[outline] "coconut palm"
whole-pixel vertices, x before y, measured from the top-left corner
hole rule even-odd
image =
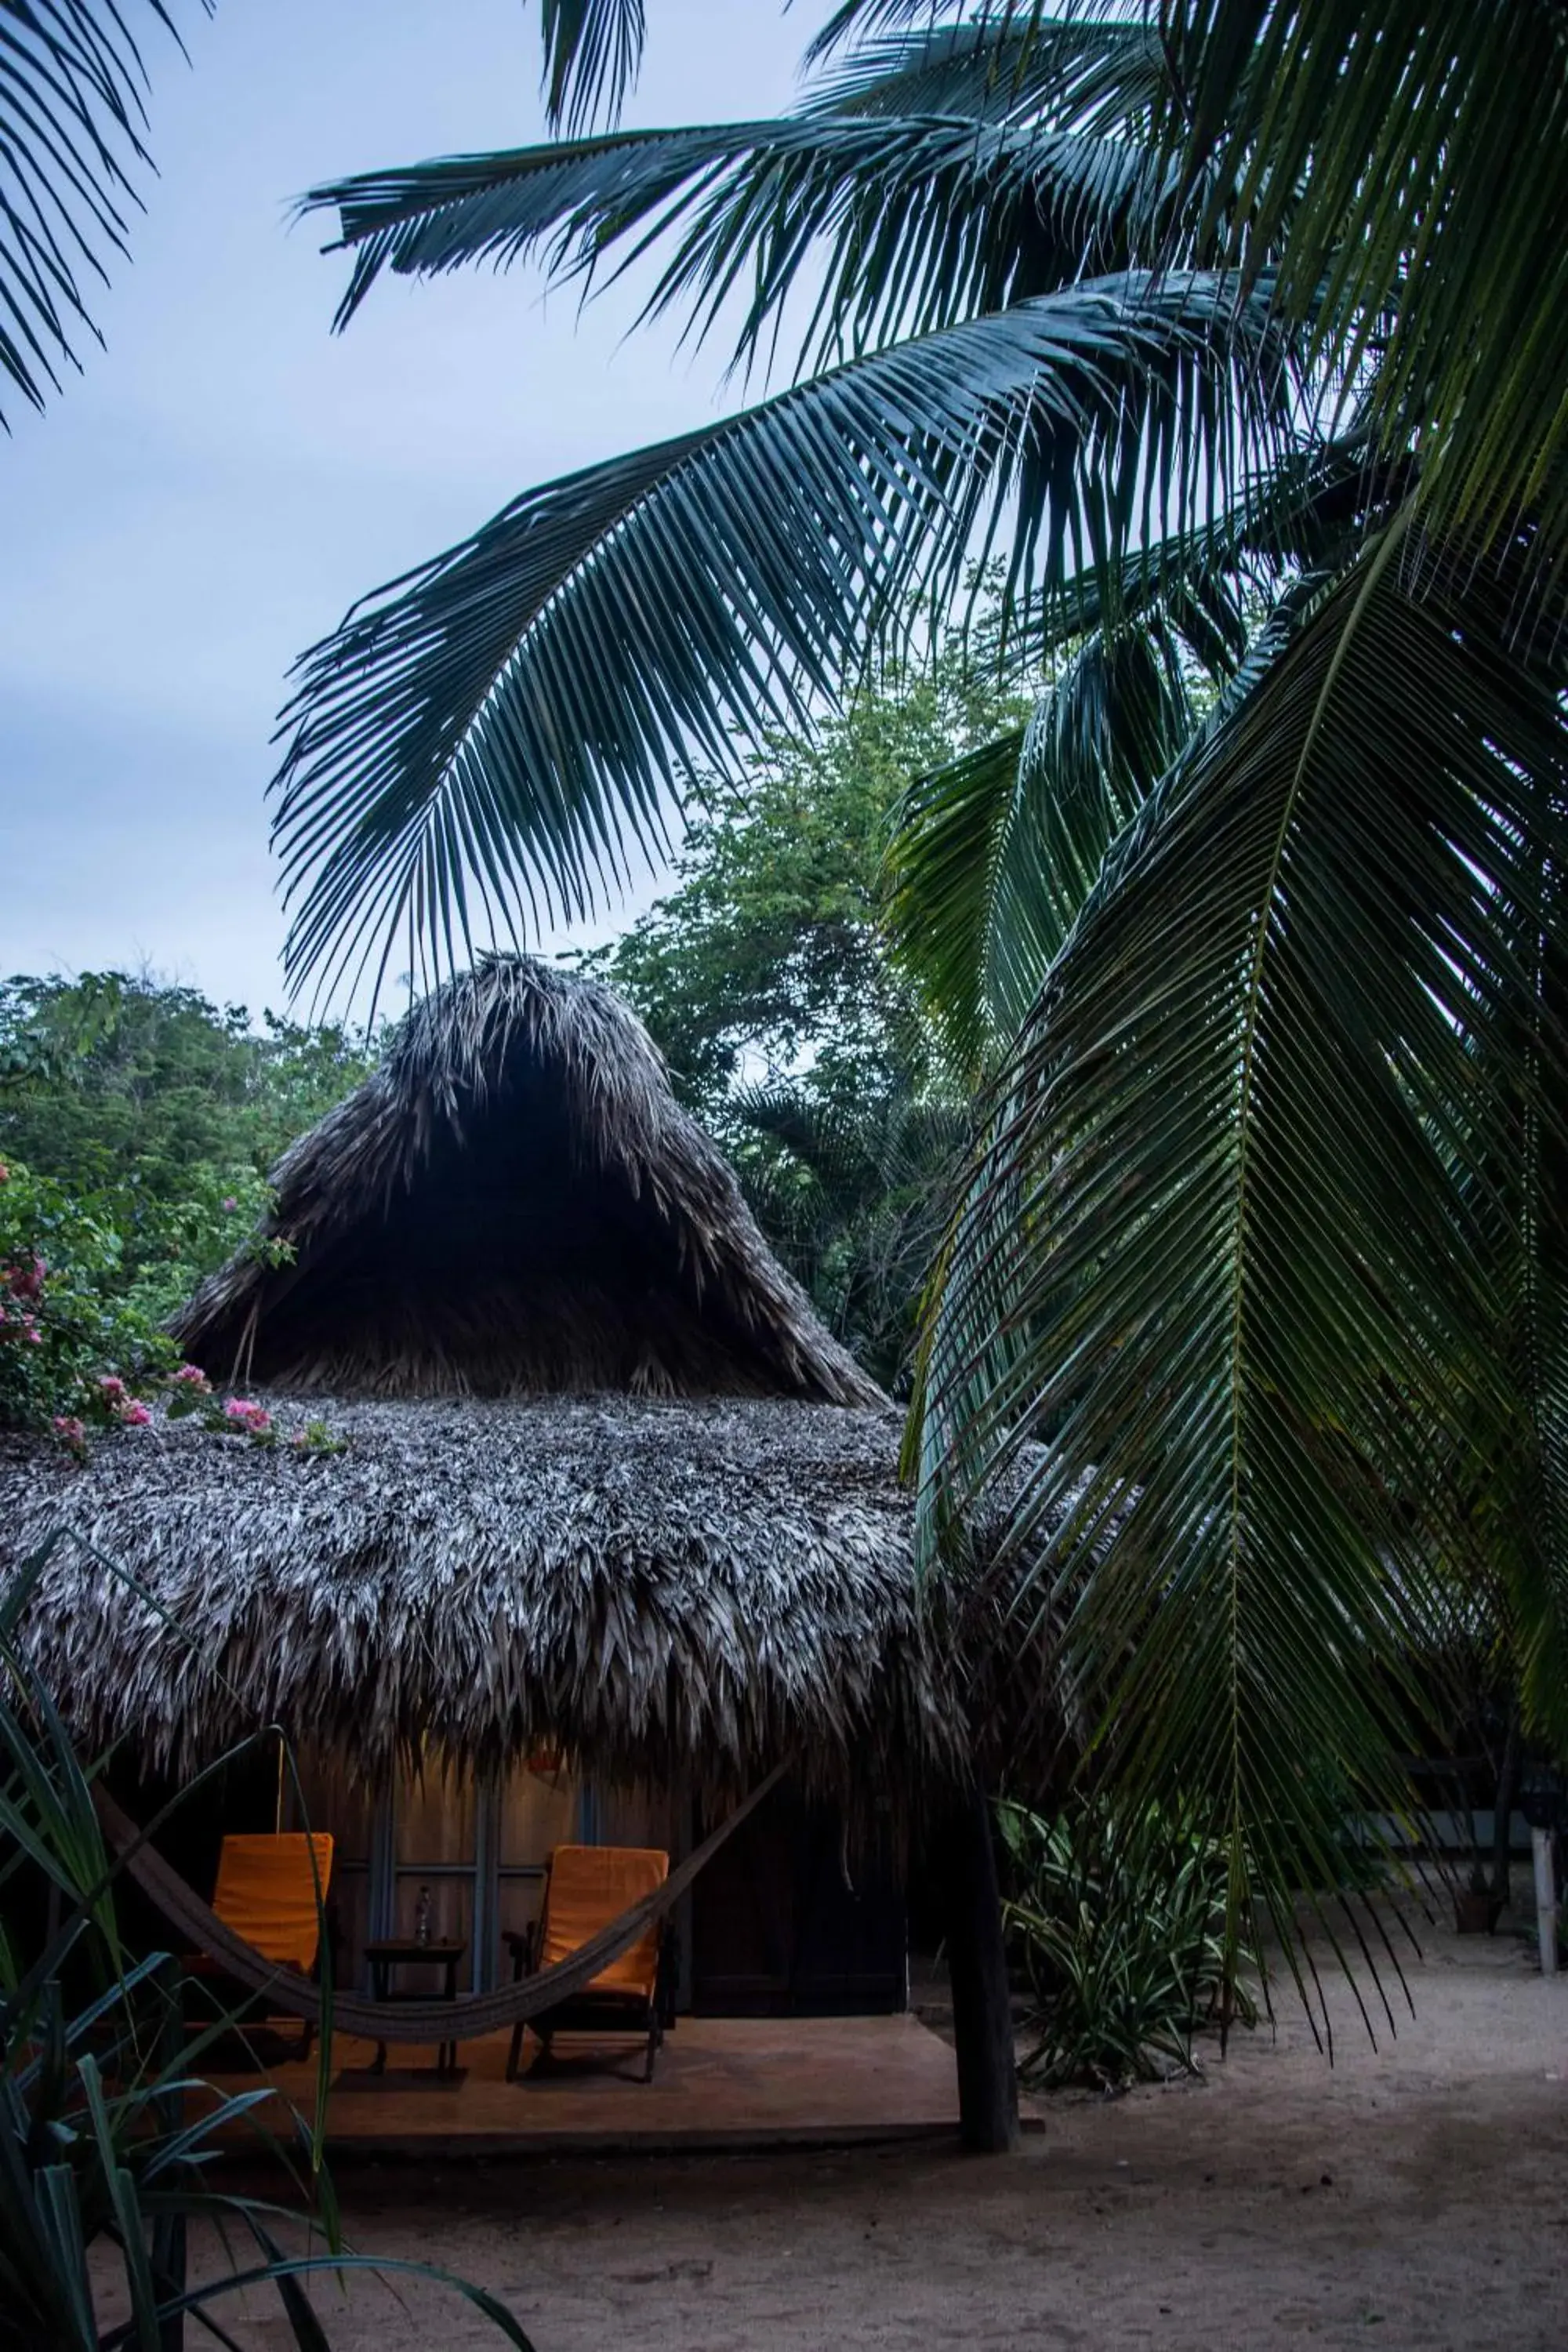
[[[1232,1948],[1257,1895],[1280,1916],[1303,1855],[1331,1861],[1342,1780],[1386,1793],[1414,1649],[1432,1646],[1491,1510],[1535,1722],[1567,1735],[1561,966],[1568,816],[1563,619],[1568,318],[1553,187],[1567,170],[1568,48],[1558,0],[988,1],[941,22],[915,0],[847,0],[824,32],[803,103],[783,121],[620,132],[375,173],[317,191],[354,258],[343,322],[381,278],[540,256],[557,278],[652,271],[647,307],[714,332],[738,299],[742,365],[798,353],[786,382],[725,421],[526,493],[462,545],[369,599],[302,664],[277,803],[298,975],[450,956],[468,931],[584,908],[663,827],[687,770],[825,694],[921,593],[957,614],[976,552],[1004,566],[1009,660],[1049,682],[1030,728],[915,787],[894,856],[902,951],[986,1092],[982,1146],[941,1255],[915,1442],[933,1552],[968,1492],[1037,1436],[1019,1520],[1111,1769],[1137,1793],[1174,1787],[1214,1806],[1228,1846]],[[641,8],[586,0],[553,14],[563,108],[582,125],[630,69]]]

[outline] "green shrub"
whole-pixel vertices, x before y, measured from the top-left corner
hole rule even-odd
[[[96,1384],[108,1374],[132,1385],[178,1361],[174,1349],[147,1317],[121,1295],[121,1242],[114,1227],[52,1181],[13,1160],[0,1165],[0,1427],[44,1428],[61,1416],[89,1418]]]
[[[1111,2087],[1178,2071],[1196,2072],[1193,2035],[1218,2009],[1223,1989],[1226,1859],[1221,1845],[1185,1817],[1155,1806],[1133,1811],[1106,1801],[1079,1799],[1050,1819],[1005,1801],[996,1807],[1011,1890],[1004,1907],[1014,1958],[1031,1989],[1035,2045],[1022,2064],[1024,2079],[1050,2086],[1084,2081]],[[1244,1984],[1233,1990],[1231,2020],[1250,2026],[1256,2022],[1257,2006]]]

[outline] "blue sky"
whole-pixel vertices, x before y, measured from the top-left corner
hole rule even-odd
[[[425,287],[388,284],[341,339],[328,332],[344,264],[318,253],[323,232],[287,224],[289,198],[338,173],[542,137],[536,16],[517,0],[222,0],[211,23],[185,0],[191,68],[153,44],[152,142],[159,169],[126,266],[95,310],[107,341],[42,418],[9,405],[14,438],[0,450],[8,552],[0,585],[0,835],[9,883],[0,968],[13,971],[150,964],[225,1000],[280,1004],[282,923],[265,836],[270,734],[289,664],[357,594],[466,532],[522,487],[697,422],[726,405],[721,350],[679,352],[674,326],[625,338],[634,305],[615,294],[580,312],[569,293],[543,301],[537,274],[467,275]],[[770,112],[788,101],[800,53],[824,10],[767,0],[649,0],[650,47],[629,120],[644,123]]]

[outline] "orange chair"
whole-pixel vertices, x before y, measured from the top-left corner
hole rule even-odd
[[[548,1859],[543,1900],[539,1919],[523,1934],[508,1934],[505,1940],[513,1957],[513,1981],[563,1961],[633,1905],[661,1885],[668,1874],[668,1855],[664,1850],[560,1844]],[[670,2007],[673,1943],[662,1919],[655,1921],[637,1943],[608,1964],[584,1989],[530,2021],[548,2059],[552,2034],[566,2031],[599,2036],[631,2034],[647,2042],[643,2081],[650,2082]],[[524,2025],[514,2026],[507,2067],[509,2082],[518,2074]]]
[[[331,1878],[334,1840],[330,1832],[226,1833],[222,1843],[212,1909],[221,1922],[272,1963],[308,1977],[315,1973],[319,1958],[321,1916]],[[201,1954],[185,1962],[188,1973],[223,1975],[221,1966]],[[310,2027],[303,2029],[302,2053],[310,2051]]]

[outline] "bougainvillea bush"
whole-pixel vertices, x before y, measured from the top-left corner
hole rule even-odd
[[[120,1233],[53,1181],[14,1161],[0,1163],[0,1428],[50,1433],[68,1451],[84,1457],[95,1431],[152,1429],[158,1407],[166,1421],[195,1419],[213,1434],[256,1445],[287,1444],[300,1452],[337,1452],[342,1444],[319,1420],[286,1430],[268,1408],[253,1400],[219,1395],[198,1367],[184,1364],[141,1285],[125,1286]],[[220,1213],[242,1209],[237,1199],[220,1204]]]
[[[101,1426],[128,1417],[143,1402],[143,1391],[179,1363],[172,1343],[121,1290],[121,1242],[116,1231],[55,1182],[14,1161],[0,1164],[0,1426],[45,1429],[62,1418]]]

